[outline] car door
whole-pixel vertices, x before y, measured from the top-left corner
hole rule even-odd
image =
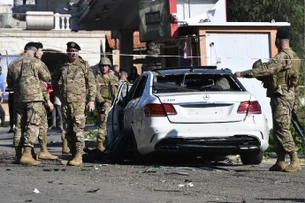
[[[147,80],[147,75],[145,74],[138,78],[136,82],[131,89],[129,94],[128,103],[124,110],[124,127],[126,131],[128,131],[132,130],[134,134],[136,139],[137,139],[138,131],[140,127],[141,129],[141,123],[142,117],[144,110],[143,110],[142,114],[138,104],[142,97],[145,89],[145,85]]]
[[[108,114],[107,123],[107,138],[108,144],[112,143],[112,142],[119,134],[123,127],[123,119],[125,103],[126,96],[127,96],[132,86],[129,82],[125,81],[121,83],[118,88],[118,91]]]

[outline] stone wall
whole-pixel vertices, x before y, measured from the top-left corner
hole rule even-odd
[[[100,55],[101,45],[105,46],[105,32],[101,31],[80,31],[76,33],[68,31],[57,31],[53,30],[49,31],[33,31],[17,29],[0,29],[0,52],[4,56],[7,51],[8,55],[17,55],[23,52],[24,46],[27,42],[32,41],[39,41],[43,43],[45,49],[51,49],[63,52],[66,52],[66,43],[70,41],[74,41],[79,44],[82,50],[80,52],[80,56],[84,59],[88,61],[90,65],[94,65],[98,63],[100,59]]]

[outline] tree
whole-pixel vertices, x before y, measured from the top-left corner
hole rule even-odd
[[[291,25],[291,44],[292,48],[296,51],[299,56],[303,57],[304,55],[304,2],[297,0],[255,0],[257,1],[249,0],[228,0],[227,5],[228,21],[233,22],[270,22],[273,20],[276,22],[289,22]]]

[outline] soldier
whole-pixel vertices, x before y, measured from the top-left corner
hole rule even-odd
[[[15,93],[16,126],[20,125],[19,130],[14,133],[14,144],[16,155],[16,162],[19,162],[23,164],[37,165],[41,163],[32,157],[32,150],[39,133],[39,129],[44,108],[43,103],[43,98],[41,88],[41,81],[48,82],[52,79],[46,65],[34,56],[38,49],[36,43],[32,42],[25,45],[25,53],[11,63],[8,68],[7,79],[8,86],[13,88]],[[24,151],[22,155],[22,144],[24,147]],[[24,136],[20,136],[23,134],[24,132]],[[21,138],[25,138],[22,141]]]
[[[137,68],[134,66],[131,68],[131,71],[128,77],[129,78],[127,78],[130,83],[134,83],[135,81],[139,76]]]
[[[300,66],[300,60],[294,51],[290,48],[289,41],[289,37],[290,33],[286,30],[282,29],[278,29],[276,36],[276,46],[278,49],[278,54],[272,58],[268,63],[261,63],[261,59],[254,63],[253,68],[254,69],[241,72],[237,72],[234,74],[238,77],[252,78],[254,77],[263,81],[264,85],[267,89],[267,96],[271,99],[270,103],[272,111],[273,121],[273,137],[275,142],[276,152],[278,157],[276,163],[268,170],[273,171],[278,171],[293,172],[302,170],[298,157],[296,145],[290,131],[291,115],[296,99],[296,94],[298,85]],[[285,156],[287,152],[290,157],[290,164],[286,167],[285,160]]]
[[[38,138],[40,145],[40,153],[38,157],[40,159],[53,160],[58,159],[58,157],[53,155],[48,151],[47,146],[47,135],[48,125],[46,108],[42,109],[41,125],[40,125]],[[50,100],[50,96],[47,87],[47,83],[42,82],[41,85],[43,96],[44,100],[47,105],[48,109],[51,111],[53,110],[54,106]],[[35,52],[35,57],[41,60],[43,53],[42,49],[43,47],[42,43],[37,43],[37,46],[36,46],[38,49],[36,53]]]
[[[51,154],[47,149],[47,131],[48,127],[46,110],[44,107],[41,111],[41,121],[40,125],[38,138],[40,145],[40,153],[38,157],[38,158],[43,159],[49,159],[51,160],[58,159],[58,157]],[[54,107],[52,103],[51,103],[49,94],[46,87],[46,83],[42,81],[40,85],[44,101],[44,102],[48,107],[51,111]],[[24,131],[24,129],[22,129],[23,126],[19,119],[16,122],[16,131],[15,136],[16,140],[21,140],[22,143],[22,138]],[[37,50],[34,54],[34,55],[37,59],[41,59],[41,58],[43,54],[42,50],[43,46],[41,43],[35,43],[37,44],[33,44],[37,49]],[[37,160],[37,157],[35,153],[34,148],[32,148],[32,154],[33,158]],[[18,163],[18,161],[15,162]]]
[[[54,72],[52,84],[55,92],[55,96],[58,96],[62,103],[63,132],[65,132],[65,138],[67,139],[69,148],[73,157],[70,161],[62,160],[60,164],[66,164],[74,166],[78,166],[82,165],[82,156],[84,145],[84,129],[86,120],[85,115],[86,102],[88,97],[88,102],[87,106],[89,111],[93,111],[95,107],[96,85],[95,79],[92,71],[87,61],[79,58],[79,50],[81,50],[80,46],[74,42],[67,42],[67,49],[68,61],[59,62],[61,63]]]
[[[119,72],[119,82],[124,82],[124,81],[128,82],[127,77],[128,79],[128,74],[127,70],[123,69],[122,68]]]
[[[97,107],[99,114],[99,133],[97,139],[98,144],[96,148],[102,152],[105,150],[105,149],[107,133],[106,126],[107,128],[107,118],[110,107],[113,99],[117,91],[116,82],[117,84],[118,80],[116,76],[109,73],[109,70],[111,66],[111,62],[109,58],[105,57],[102,57],[99,63],[99,68],[98,68],[96,77],[97,83],[97,97],[96,99],[97,103]]]

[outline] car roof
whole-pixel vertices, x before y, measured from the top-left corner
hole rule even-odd
[[[161,75],[173,74],[177,74],[194,73],[198,73],[215,74],[226,74],[231,75],[233,74],[231,70],[226,68],[227,69],[217,69],[217,67],[215,66],[195,66],[197,67],[191,66],[187,66],[189,67],[178,67],[168,68],[156,69],[152,71],[154,72]]]

